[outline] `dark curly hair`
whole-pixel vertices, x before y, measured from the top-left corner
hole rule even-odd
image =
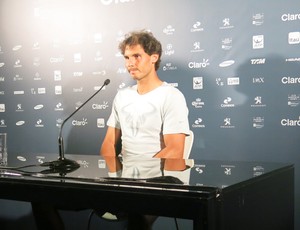
[[[141,30],[143,31],[137,31],[131,32],[125,35],[125,39],[119,44],[119,48],[122,54],[123,55],[124,55],[125,49],[127,46],[131,46],[140,45],[148,55],[157,54],[160,56],[155,64],[155,70],[158,70],[160,65],[162,52],[162,47],[160,42],[154,37],[152,33],[145,30]]]

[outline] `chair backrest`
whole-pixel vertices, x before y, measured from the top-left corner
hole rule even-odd
[[[194,135],[193,131],[190,130],[189,136],[186,136],[184,150],[184,156],[183,154],[184,159],[189,159],[189,158],[193,144],[194,140]]]

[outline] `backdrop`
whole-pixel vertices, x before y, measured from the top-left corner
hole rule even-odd
[[[63,120],[77,108],[102,85],[105,79],[110,79],[111,83],[73,117],[67,122],[63,133],[67,154],[97,155],[106,130],[106,122],[111,110],[112,101],[118,89],[133,84],[124,66],[124,61],[117,48],[125,33],[133,30],[144,29],[150,30],[162,42],[163,50],[162,62],[159,74],[161,78],[179,88],[185,94],[189,110],[190,129],[195,133],[195,140],[191,155],[192,158],[210,160],[266,161],[287,162],[295,164],[296,172],[296,217],[300,214],[299,154],[300,140],[300,0],[246,1],[230,0],[226,1],[216,0],[81,0],[0,0],[0,132],[7,133],[9,159],[25,160],[30,157],[41,162],[46,152],[57,156],[58,148],[57,140],[59,128]],[[300,220],[296,218],[296,229],[300,229]]]

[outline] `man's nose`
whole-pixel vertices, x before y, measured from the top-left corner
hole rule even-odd
[[[133,62],[129,61],[128,65],[129,67],[133,67],[134,66]]]
[[[135,63],[135,59],[133,58],[129,58],[128,61],[127,65],[130,67],[133,67]]]

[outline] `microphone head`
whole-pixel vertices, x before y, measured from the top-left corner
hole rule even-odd
[[[108,80],[107,78],[104,82],[104,85],[108,85],[110,82],[109,78]]]

